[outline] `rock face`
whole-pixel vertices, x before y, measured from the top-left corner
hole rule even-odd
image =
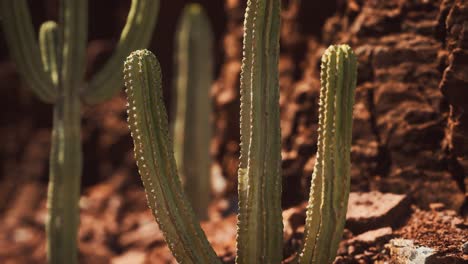
[[[448,58],[447,65],[443,73],[443,78],[440,83],[440,88],[446,99],[450,104],[449,121],[448,121],[446,137],[446,146],[449,150],[453,159],[452,168],[463,188],[464,186],[466,194],[468,183],[465,176],[468,172],[468,140],[465,139],[468,134],[468,102],[467,97],[468,93],[468,2],[461,0],[455,1],[445,1],[441,9],[447,16],[445,22],[445,38],[446,50]],[[468,214],[468,199],[466,199],[462,209],[465,214]]]
[[[468,164],[465,159],[468,152],[463,139],[467,127],[463,110],[468,100],[464,100],[463,90],[468,89],[466,84],[467,42],[466,2],[462,1],[393,1],[349,1],[338,6],[336,14],[326,20],[322,34],[322,42],[318,42],[313,35],[303,34],[305,24],[299,25],[305,18],[297,1],[287,1],[283,14],[280,70],[282,133],[283,147],[284,205],[288,206],[307,196],[310,178],[315,160],[319,80],[318,71],[319,60],[325,46],[333,43],[348,42],[359,56],[359,76],[354,114],[354,122],[352,156],[352,191],[380,190],[385,192],[408,193],[423,209],[433,202],[442,202],[457,210],[461,208],[466,199],[464,177]],[[235,181],[238,155],[238,79],[231,76],[239,74],[240,69],[242,30],[242,6],[239,1],[227,1],[229,27],[224,40],[226,59],[213,93],[217,106],[216,123],[217,135],[213,149],[226,177]],[[301,190],[302,197],[298,197],[298,190]]]
[[[439,88],[439,84],[442,77],[442,68],[445,63],[445,43],[438,35],[446,21],[443,10],[445,4],[440,1],[387,1],[383,2],[365,1],[361,4],[351,1],[348,5],[340,19],[332,19],[328,22],[340,21],[335,27],[327,26],[324,33],[333,42],[343,41],[351,43],[358,54],[360,63],[360,81],[358,89],[365,90],[362,94],[358,94],[358,102],[365,98],[364,108],[370,113],[371,132],[354,134],[361,137],[366,134],[373,135],[377,143],[375,175],[380,178],[373,187],[383,191],[402,193],[411,193],[418,205],[424,207],[433,202],[440,201],[459,209],[464,201],[464,195],[455,171],[450,168],[449,164],[454,162],[446,153],[443,146],[447,124],[448,108]],[[362,159],[359,152],[354,152],[358,167]],[[362,140],[369,142],[369,137],[365,136]]]

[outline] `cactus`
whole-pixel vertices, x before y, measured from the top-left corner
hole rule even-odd
[[[319,120],[319,129],[317,158],[312,177],[305,229],[304,247],[300,256],[300,263],[332,263],[335,257],[339,242],[342,236],[347,208],[350,184],[350,152],[352,129],[352,116],[357,73],[356,64],[356,57],[348,45],[330,46],[322,57]]]
[[[213,65],[212,44],[213,38],[210,24],[200,4],[190,4],[184,8],[178,27],[176,38],[176,51],[175,63],[177,76],[175,84],[176,88],[176,95],[172,105],[175,106],[175,122],[173,127],[174,143],[174,150],[179,173],[185,185],[185,190],[197,216],[201,220],[207,220],[207,209],[210,199],[210,150],[211,128],[210,122],[211,104],[209,94],[211,84],[213,80]]]
[[[239,169],[239,213],[236,263],[282,263],[281,175],[278,65],[279,46],[280,0],[249,0],[244,23],[244,54],[241,77],[241,153]],[[133,52],[127,59],[124,70],[128,99],[128,119],[135,147],[135,156],[146,191],[149,205],[165,236],[168,244],[179,263],[220,263],[210,247],[184,194],[176,170],[174,158],[170,150],[171,141],[168,135],[167,117],[162,99],[161,76],[160,68],[154,55],[146,50]],[[356,82],[356,57],[348,45],[330,46],[322,57],[319,133],[317,160],[312,180],[311,192],[307,212],[306,230],[304,247],[297,260],[301,263],[332,263],[343,231],[349,192],[352,115]]]
[[[280,171],[281,159],[281,146],[279,108],[279,88],[278,73],[280,8],[281,4],[279,0],[248,0],[244,24],[244,56],[242,64],[241,81],[241,150],[238,177],[239,213],[238,218],[237,263],[280,263],[282,256],[282,242],[281,195],[281,175]]]
[[[60,0],[60,26],[52,21],[45,22],[40,28],[39,46],[34,38],[34,32],[26,0],[0,0],[0,14],[3,19],[3,26],[8,46],[19,71],[23,78],[39,98],[45,102],[54,104],[53,125],[50,158],[50,169],[48,197],[47,247],[49,263],[77,263],[77,231],[79,220],[78,198],[79,200],[82,163],[82,153],[80,141],[81,102],[97,103],[112,96],[120,89],[122,80],[119,73],[122,67],[121,62],[126,54],[132,50],[148,46],[155,24],[155,19],[160,1],[148,0],[133,0],[127,21],[115,53],[98,73],[93,77],[88,86],[84,82],[87,35],[87,17],[88,1],[74,0]]]
[[[179,263],[220,263],[215,253],[209,244],[187,199],[184,194],[180,180],[178,176],[174,156],[172,150],[172,142],[169,137],[167,116],[163,100],[161,82],[161,69],[155,56],[147,50],[140,50],[132,53],[124,63],[124,78],[128,100],[128,121],[134,143],[134,154],[147,195],[148,204],[165,237],[167,243]]]

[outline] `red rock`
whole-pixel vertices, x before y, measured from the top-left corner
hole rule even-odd
[[[367,193],[350,193],[348,205],[348,210],[346,218],[346,227],[355,234],[359,234],[369,230],[372,230],[383,227],[395,227],[410,215],[410,203],[407,196],[387,193],[373,192],[369,192]]]

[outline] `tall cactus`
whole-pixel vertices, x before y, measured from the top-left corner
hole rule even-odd
[[[148,204],[152,211],[155,218],[164,234],[167,243],[179,263],[220,263],[215,253],[209,244],[187,199],[184,194],[177,172],[174,156],[172,150],[172,142],[169,136],[167,116],[163,100],[161,82],[161,69],[155,56],[147,50],[134,51],[125,61],[124,72],[124,77],[128,99],[128,121],[134,143],[134,152],[141,177],[147,193]]]
[[[352,116],[357,73],[356,62],[356,57],[348,45],[330,46],[322,57],[319,120],[318,152],[313,174],[307,211],[304,247],[300,256],[300,263],[332,263],[335,257],[339,242],[342,236],[347,208],[350,184],[350,152],[352,129]]]
[[[280,0],[249,0],[244,23],[244,55],[241,77],[241,153],[239,171],[239,215],[236,263],[282,263],[282,240],[280,154],[279,97],[278,75]],[[128,98],[128,119],[135,147],[135,156],[146,191],[149,205],[165,236],[170,248],[179,263],[220,263],[199,226],[191,208],[185,197],[176,171],[174,159],[170,149],[171,141],[168,136],[167,119],[162,97],[160,68],[154,55],[146,50],[133,52],[127,59],[124,72]],[[356,82],[356,57],[348,45],[330,46],[322,57],[319,133],[317,160],[314,172],[307,215],[305,243],[299,258],[299,263],[333,263],[343,230],[349,192],[350,172],[350,155],[352,115]]]
[[[88,85],[84,83],[87,36],[87,23],[88,1],[76,0],[60,0],[60,25],[52,21],[45,22],[40,29],[38,45],[34,37],[34,31],[26,0],[0,0],[0,14],[3,19],[3,25],[8,46],[20,73],[40,99],[45,102],[54,104],[54,111],[50,158],[50,169],[48,199],[49,213],[47,223],[47,231],[48,241],[47,246],[49,263],[77,263],[77,231],[79,220],[78,201],[79,197],[82,166],[82,153],[80,141],[81,101],[89,103],[97,103],[112,96],[120,89],[122,80],[119,73],[122,67],[121,62],[130,51],[148,46],[155,24],[155,19],[160,1],[150,0],[133,0],[128,18],[115,52],[104,67],[92,79]]]
[[[209,94],[211,84],[213,80],[213,59],[212,48],[213,37],[210,23],[202,7],[198,4],[189,4],[184,9],[178,27],[176,38],[176,49],[175,64],[177,76],[176,81],[176,95],[173,103],[175,107],[174,140],[174,148],[178,169],[185,186],[185,190],[197,216],[202,220],[207,219],[207,209],[210,199],[210,150],[211,128],[210,124],[211,104]]]
[[[278,73],[280,8],[281,4],[279,0],[248,0],[244,26],[244,55],[241,76],[241,152],[238,175],[239,211],[238,221],[237,258],[237,263],[279,263],[282,258],[282,238],[281,199],[281,175],[280,171],[281,155],[280,121],[279,116],[279,88]]]

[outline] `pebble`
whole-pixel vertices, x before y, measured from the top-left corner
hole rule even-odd
[[[468,242],[465,242],[461,247],[461,249],[463,253],[463,254],[467,254],[468,256]]]

